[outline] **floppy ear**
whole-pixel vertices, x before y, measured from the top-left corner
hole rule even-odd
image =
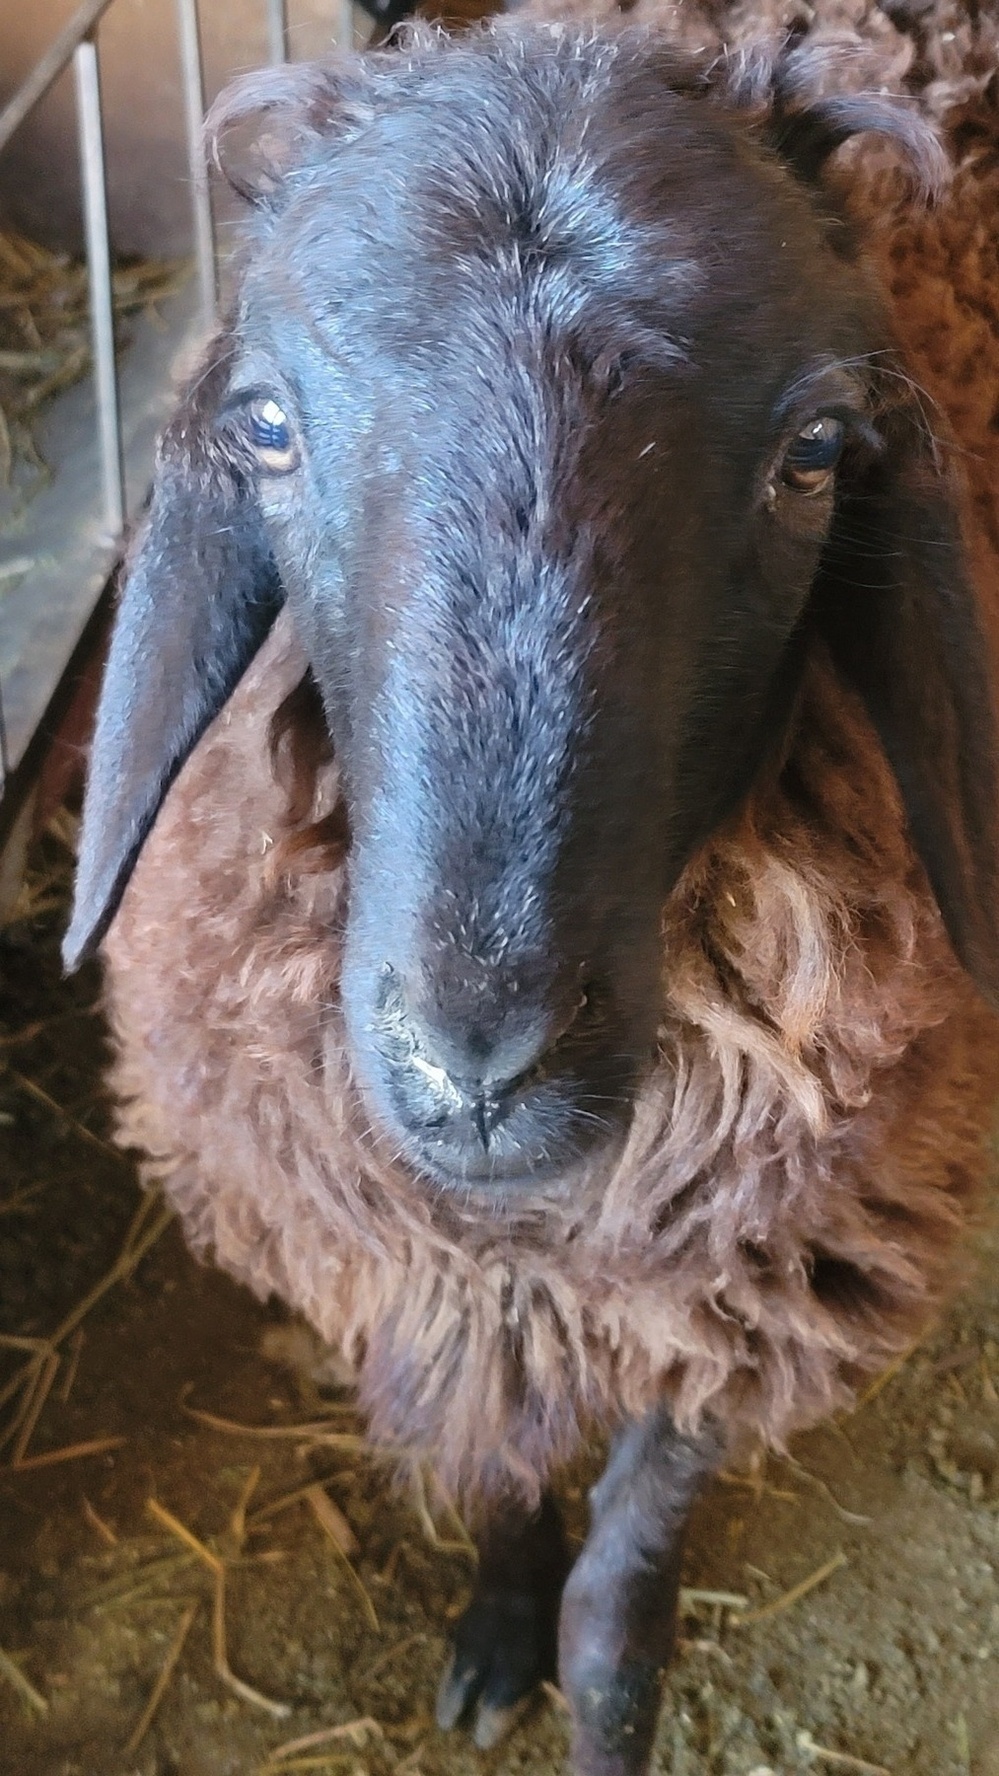
[[[281,601],[281,588],[250,479],[221,449],[212,424],[226,385],[229,356],[224,338],[217,341],[161,442],[148,517],[126,567],[92,746],[73,913],[62,951],[66,968],[73,969],[97,946],[113,916],[136,860],[170,784],[202,733],[225,702],[266,635]],[[217,100],[205,124],[208,152],[232,187],[264,216],[281,208],[289,178],[335,141],[344,142],[371,122],[377,88],[402,65],[395,53],[381,52],[263,70],[234,83]],[[425,25],[413,29],[408,39],[416,48],[437,45],[439,33]]]
[[[914,394],[897,398],[898,383],[889,370],[879,427],[884,449],[840,486],[833,529],[815,591],[813,607],[842,676],[859,691],[880,736],[902,792],[914,843],[930,881],[954,949],[983,994],[999,1009],[999,755],[989,639],[983,630],[962,547],[954,482],[943,466]],[[935,131],[910,103],[877,94],[826,91],[837,75],[837,52],[796,40],[793,34],[771,59],[751,59],[733,69],[737,97],[765,109],[764,135],[790,168],[837,210],[841,207],[826,186],[828,161],[854,135],[869,133],[895,139],[910,181],[929,201],[942,190],[950,173],[947,155]],[[840,250],[853,251],[850,234],[842,235]]]
[[[885,450],[856,480],[842,489],[830,544],[817,587],[817,614],[840,671],[861,695],[876,726],[901,789],[915,846],[926,870],[955,951],[985,996],[999,1008],[999,757],[989,643],[968,577],[951,485],[914,401],[880,424]]]
[[[197,740],[225,702],[268,631],[280,602],[281,590],[251,483],[225,456],[212,428],[228,365],[228,355],[217,340],[207,368],[196,377],[161,441],[149,511],[126,566],[96,721],[84,807],[73,916],[62,950],[67,969],[74,969],[99,943],[116,909],[138,855],[168,789]]]

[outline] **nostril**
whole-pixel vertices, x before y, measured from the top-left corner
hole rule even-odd
[[[409,1011],[398,972],[387,961],[381,967],[371,1030],[377,1049],[396,1077],[405,1079],[417,1089],[423,1101],[424,1120],[436,1123],[466,1106],[466,1097],[447,1067],[443,1065],[429,1037]]]
[[[488,1154],[490,1150],[490,1138],[503,1113],[502,1106],[494,1096],[481,1094],[475,1098],[471,1108],[471,1118],[484,1152]]]
[[[600,1019],[596,984],[588,983],[562,998],[562,1015],[545,1014],[538,1006],[531,1016],[522,994],[503,993],[501,982],[490,995],[458,993],[447,1017],[445,1004],[437,1004],[431,1021],[413,1014],[402,973],[387,961],[379,969],[368,1030],[374,1045],[392,1077],[394,1091],[407,1119],[428,1128],[464,1119],[487,1152],[496,1129],[520,1097],[542,1084],[564,1064],[576,1045],[585,1042],[590,1023]]]
[[[371,1030],[380,1051],[390,1063],[401,1066],[410,1064],[416,1055],[418,1046],[416,1030],[407,1012],[398,975],[390,964],[384,963],[380,969]]]
[[[563,1048],[589,1031],[599,1018],[597,987],[592,983],[580,988],[566,1016],[549,1032],[544,1046],[540,1053],[519,1072],[503,1081],[492,1083],[491,1089],[498,1096],[543,1080],[558,1061]]]
[[[575,1032],[582,1023],[590,1021],[595,1013],[597,998],[597,988],[595,983],[587,982],[579,991],[568,1017],[552,1040],[551,1047],[556,1047],[569,1034]]]

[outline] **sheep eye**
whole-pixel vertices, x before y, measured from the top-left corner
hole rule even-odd
[[[825,492],[832,482],[835,469],[843,450],[845,433],[842,422],[830,416],[823,416],[811,422],[799,432],[785,453],[780,470],[780,479],[784,485],[800,493],[813,496]]]
[[[298,465],[298,451],[293,436],[291,424],[285,412],[273,398],[265,397],[253,400],[248,409],[249,435],[260,467],[267,473],[277,475],[288,473]]]

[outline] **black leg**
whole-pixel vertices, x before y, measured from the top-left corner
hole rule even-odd
[[[473,1742],[482,1750],[493,1748],[518,1719],[539,1681],[556,1676],[559,1601],[569,1562],[563,1529],[554,1500],[546,1493],[539,1513],[531,1518],[512,1507],[496,1514],[478,1539],[479,1567],[473,1598],[456,1626],[453,1656],[441,1684],[437,1701],[437,1723],[447,1730],[474,1715]]]
[[[559,1677],[572,1714],[574,1776],[642,1776],[648,1765],[661,1698],[663,1670],[673,1651],[683,1540],[689,1513],[702,1484],[721,1456],[720,1444],[712,1434],[693,1442],[679,1435],[664,1409],[629,1427],[619,1436],[604,1474],[591,1495],[593,1528],[564,1588],[559,1637]]]

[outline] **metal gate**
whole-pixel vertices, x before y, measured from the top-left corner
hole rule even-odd
[[[198,0],[175,0],[191,210],[194,275],[164,339],[147,341],[120,364],[116,355],[99,58],[99,26],[116,0],[84,0],[0,113],[0,155],[26,118],[71,64],[74,79],[89,302],[92,365],[92,386],[67,392],[59,439],[64,455],[50,486],[31,502],[25,526],[9,549],[0,541],[0,808],[113,570],[126,521],[145,497],[155,434],[169,402],[170,367],[185,339],[211,330],[215,311],[218,267],[211,192],[201,143],[204,85]],[[288,53],[286,0],[264,0],[269,59],[283,61]],[[353,43],[358,35],[352,0],[331,0],[331,40]],[[377,18],[407,10],[387,0],[366,0],[366,9]]]

